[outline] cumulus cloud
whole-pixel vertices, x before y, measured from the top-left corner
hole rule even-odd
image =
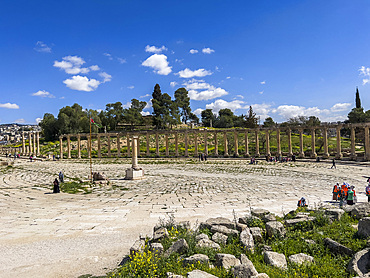
[[[118,57],[117,58],[117,59],[120,63],[121,64],[127,63],[126,59]]]
[[[36,118],[35,121],[36,124],[39,124],[42,120],[42,118]]]
[[[205,80],[199,80],[193,79],[191,80],[183,83],[183,84],[188,91],[190,99],[195,100],[207,100],[212,99],[223,96],[228,94],[228,92],[220,87],[216,87],[205,82],[203,81]]]
[[[215,113],[218,113],[219,110],[226,108],[228,108],[234,112],[238,109],[244,109],[244,102],[239,100],[234,100],[230,102],[220,99],[219,99],[214,102],[206,105],[206,109],[213,109],[211,110]]]
[[[4,104],[0,103],[0,108],[15,109],[19,109],[19,106],[17,104],[5,103]]]
[[[201,116],[201,113],[204,109],[199,108],[197,109],[193,112],[194,114],[199,116],[200,114]]]
[[[338,103],[334,105],[330,108],[330,111],[335,112],[337,112],[348,111],[352,105],[351,103]]]
[[[129,89],[134,89],[136,87],[133,85],[126,87]]]
[[[216,51],[210,48],[204,48],[203,47],[202,52],[206,54],[210,54]]]
[[[109,60],[113,60],[113,58],[111,54],[109,53],[103,53],[104,56],[108,57]]]
[[[76,75],[78,76],[72,76],[72,78],[64,80],[63,83],[66,84],[67,87],[73,90],[84,91],[88,92],[93,91],[98,88],[98,87],[101,83],[101,82],[95,79],[90,79],[84,76]]]
[[[195,54],[199,52],[199,51],[195,49],[191,49],[189,52],[192,54]]]
[[[34,50],[38,52],[49,53],[51,53],[52,52],[51,47],[48,46],[48,45],[41,41],[37,41],[36,45],[35,46]]]
[[[51,98],[55,98],[55,96],[44,90],[41,90],[37,91],[38,92],[32,94],[32,96],[46,97]]]
[[[212,72],[201,68],[202,69],[195,70],[193,71],[188,68],[185,68],[185,69],[177,73],[181,78],[188,78],[199,77],[203,77],[208,75],[212,75],[213,74]]]
[[[112,78],[113,77],[109,74],[105,72],[101,72],[100,74],[99,72],[99,77],[100,75],[103,79],[102,83],[110,82]]]
[[[370,69],[369,67],[365,67],[363,66],[359,69],[360,73],[360,76],[364,76],[365,78],[361,81],[363,81],[363,85],[364,85],[370,82]]]
[[[141,115],[143,116],[147,116],[150,115],[150,112],[146,111],[141,111]]]
[[[62,61],[54,61],[54,65],[53,66],[65,71],[68,74],[78,74],[82,73],[85,74],[89,72],[91,70],[88,68],[84,68],[80,67],[86,62],[80,57],[76,56],[67,56],[62,58]]]
[[[263,85],[266,84],[266,81],[262,81],[262,82],[259,83]]]
[[[258,93],[262,95],[264,92],[265,91],[261,91]]]
[[[100,68],[98,65],[92,65],[94,66],[90,66],[89,69],[93,71],[97,71],[101,69]]]
[[[155,69],[152,71],[160,75],[167,75],[172,72],[172,67],[169,67],[169,64],[167,60],[167,56],[163,54],[153,54],[153,55],[146,59],[142,64],[144,66],[149,67]]]
[[[174,81],[172,82],[170,82],[170,86],[173,87],[175,87],[178,83]]]
[[[25,119],[21,118],[14,121],[16,123],[25,123]]]
[[[164,46],[160,47],[159,48],[155,46],[151,46],[147,45],[145,48],[145,51],[151,53],[158,53],[156,54],[163,52],[161,51],[165,51],[168,49]]]
[[[149,94],[145,94],[147,95],[141,96],[138,98],[144,98],[152,96]]]

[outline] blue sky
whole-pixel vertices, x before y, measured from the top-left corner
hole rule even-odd
[[[370,109],[370,7],[369,0],[301,1],[201,1],[109,1],[85,0],[77,1],[13,1],[0,1],[0,123],[37,123],[46,112],[57,115],[60,108],[77,103],[85,108],[104,109],[106,104],[119,101],[126,105],[134,98],[149,102],[155,83],[160,84],[162,91],[172,95],[177,88],[186,87],[191,97],[191,108],[199,114],[202,109],[211,108],[215,112],[225,107],[230,108],[237,114],[247,113],[249,106],[263,119],[270,116],[276,121],[281,122],[298,115],[316,115],[323,121],[345,120],[348,113],[354,106],[355,89],[359,87],[362,105],[366,110]],[[151,108],[147,107],[144,112],[151,113]]]

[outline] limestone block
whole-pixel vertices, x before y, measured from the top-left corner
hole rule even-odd
[[[173,253],[177,253],[181,254],[187,251],[189,247],[185,239],[179,239],[170,246],[165,252],[165,257],[167,257],[171,255]]]
[[[139,180],[144,178],[144,170],[141,169],[137,170],[136,170],[132,168],[128,168],[130,169],[126,169],[126,174],[125,179],[128,180]]]
[[[166,278],[186,278],[184,276],[171,273],[172,272],[167,272],[166,274]]]
[[[233,229],[235,228],[235,224],[230,220],[226,218],[220,217],[216,217],[218,218],[212,218],[208,219],[204,222],[200,223],[200,229],[203,229],[208,228],[206,229],[211,229],[211,226],[215,225],[219,225],[224,226],[228,228]]]
[[[354,252],[350,249],[333,240],[329,238],[325,238],[324,241],[325,245],[329,248],[330,251],[336,254],[341,254],[352,255],[353,253]]]
[[[272,221],[276,221],[276,217],[271,213],[267,214],[262,217],[262,219],[265,223],[268,222]]]
[[[261,242],[263,238],[262,236],[262,232],[261,228],[257,227],[253,227],[249,228],[249,229],[253,237],[254,241],[255,242]]]
[[[215,258],[215,265],[219,267],[222,267],[226,269],[239,265],[240,265],[240,261],[235,256],[230,254],[226,254],[218,253]]]
[[[370,203],[360,203],[362,204],[357,204],[353,206],[353,208],[350,213],[351,213],[351,216],[357,219],[360,219],[369,215],[370,213]]]
[[[196,240],[197,242],[203,239],[209,240],[209,239],[208,235],[207,235],[203,233],[200,234],[196,236]]]
[[[269,278],[269,276],[265,273],[260,273],[254,276],[249,277],[251,278]]]
[[[219,244],[226,245],[228,237],[228,236],[225,235],[221,233],[217,232],[212,236],[212,240],[217,243]]]
[[[212,233],[216,233],[216,232],[224,234],[228,236],[230,235],[237,236],[239,235],[239,232],[236,230],[227,228],[227,227],[220,225],[212,225],[210,230],[211,230]]]
[[[249,227],[245,224],[237,223],[236,225],[236,229],[240,232]]]
[[[248,258],[245,254],[241,254],[241,259],[240,257],[241,264],[234,267],[233,271],[234,277],[239,278],[248,278],[252,276],[258,275],[258,273],[255,268],[253,264]]]
[[[314,260],[315,259],[311,256],[303,253],[297,253],[299,254],[290,255],[288,259],[292,262],[298,264],[308,263],[312,263]]]
[[[185,266],[198,263],[209,263],[209,259],[207,255],[201,254],[195,254],[189,257],[184,259],[183,262],[184,266]]]
[[[270,237],[275,236],[279,236],[284,237],[286,233],[286,231],[282,223],[277,221],[271,221],[266,223],[266,227],[267,235]]]
[[[197,247],[204,248],[209,248],[216,249],[214,250],[220,249],[220,245],[216,243],[211,240],[207,239],[201,239],[196,245]]]
[[[370,263],[370,252],[368,248],[367,248],[356,253],[352,258],[348,265],[347,270],[348,272],[356,274],[362,277],[367,274],[369,274],[368,266]]]
[[[284,269],[287,269],[287,262],[284,254],[282,254],[275,252],[270,251],[266,251],[265,253],[264,251],[264,259],[265,263],[273,266],[276,267]]]
[[[163,227],[162,227],[158,229],[153,233],[153,239],[151,240],[156,241],[157,241],[162,239],[168,237],[169,234],[168,233],[167,229]]]
[[[304,240],[307,244],[312,245],[316,244],[317,243],[313,240],[310,239],[306,239]]]
[[[252,209],[251,212],[252,215],[257,217],[260,218],[261,218],[266,215],[270,213],[268,210],[259,208],[255,208],[257,209]]]
[[[255,219],[257,220],[261,218],[251,215],[253,216],[249,216],[241,217],[239,218],[238,222],[242,224],[248,225],[248,220],[252,220]]]
[[[359,220],[358,225],[358,235],[364,237],[369,237],[370,235],[370,217],[363,217],[363,218]]]
[[[187,278],[217,278],[217,276],[215,276],[206,272],[205,272],[197,269],[187,273]]]
[[[308,218],[293,218],[295,219],[291,219],[285,220],[285,225],[288,227],[294,226],[300,223],[308,221]]]
[[[340,219],[344,213],[345,211],[342,209],[329,209],[325,210],[325,215],[329,215],[328,216],[333,218],[335,220],[340,220]]]
[[[249,250],[253,252],[254,250],[254,241],[253,236],[249,229],[246,229],[242,231],[240,235],[240,243],[244,246]]]
[[[138,252],[140,252],[144,249],[145,245],[145,240],[141,239],[137,239],[139,240],[136,240],[132,247],[130,249],[130,254],[132,255]]]

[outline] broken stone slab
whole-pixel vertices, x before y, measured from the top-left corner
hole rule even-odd
[[[160,240],[169,236],[167,229],[163,227],[162,227],[158,229],[153,233],[153,236],[152,241],[156,241]]]
[[[176,253],[182,254],[182,253],[186,252],[189,248],[189,247],[185,239],[180,239],[175,242],[165,251],[164,255],[165,257],[169,257],[171,254]]]
[[[264,259],[265,263],[285,270],[287,269],[287,262],[284,254],[282,254],[275,252],[270,251],[266,251],[265,253],[264,251]]]
[[[189,257],[184,259],[183,262],[184,266],[185,266],[198,263],[209,263],[209,257],[207,255],[201,254],[195,254]]]
[[[213,225],[219,225],[224,226],[230,229],[234,229],[235,228],[235,224],[230,220],[226,218],[220,217],[216,217],[218,218],[212,218],[208,219],[204,222],[200,223],[199,229],[208,229],[210,230]]]
[[[197,247],[202,248],[211,248],[215,250],[220,249],[220,245],[211,240],[207,239],[201,239],[196,245]]]
[[[360,203],[362,204],[357,204],[351,207],[353,207],[353,208],[350,213],[352,217],[357,218],[355,219],[360,219],[369,215],[370,213],[370,203]]]
[[[187,278],[217,278],[217,276],[215,276],[206,272],[205,272],[197,269],[187,273]]]
[[[248,225],[248,222],[252,220],[260,220],[260,218],[252,215],[253,216],[249,216],[241,217],[239,218],[238,222],[242,224]]]
[[[166,278],[186,278],[184,276],[171,273],[172,272],[167,272],[166,274]]]
[[[249,277],[251,278],[269,278],[269,276],[265,273],[260,273],[254,276]]]
[[[226,245],[228,237],[228,236],[225,235],[221,233],[217,232],[212,236],[212,240],[217,243],[219,244]]]
[[[266,223],[266,229],[268,237],[277,236],[284,237],[286,233],[286,231],[283,224],[281,222],[275,221],[271,221]]]
[[[298,212],[294,218],[308,218],[310,214],[309,212]]]
[[[240,261],[233,255],[229,254],[218,253],[215,257],[215,266],[222,267],[226,269],[240,265]]]
[[[356,253],[352,258],[347,267],[347,271],[351,273],[353,273],[362,277],[367,274],[369,274],[368,265],[369,267],[370,261],[370,253],[369,248],[367,248]]]
[[[149,247],[150,251],[152,251],[153,253],[162,254],[164,250],[164,249],[163,245],[161,243],[157,243],[153,242],[154,243],[150,243],[150,249]]]
[[[314,259],[312,256],[302,253],[297,253],[299,254],[295,254],[288,257],[289,261],[298,264],[311,263],[315,260]]]
[[[239,234],[239,232],[237,230],[231,229],[221,225],[212,225],[210,230],[213,234],[214,233],[218,232],[224,234],[228,236],[230,235],[234,236],[238,236]]]
[[[253,252],[254,250],[254,241],[252,233],[251,234],[250,229],[244,229],[240,234],[240,243],[249,250]]]
[[[140,252],[144,249],[145,245],[145,240],[141,239],[139,239],[135,241],[133,245],[130,249],[130,255],[134,255],[135,253]]]
[[[200,234],[196,236],[196,240],[197,242],[201,240],[201,239],[205,239],[208,240],[209,239],[208,235],[207,235],[203,233]]]
[[[271,246],[267,245],[263,245],[261,249],[262,249],[262,252],[271,251],[273,251]]]
[[[340,220],[343,215],[346,212],[342,209],[336,208],[338,209],[329,209],[325,210],[324,214],[334,219],[335,220]]]
[[[255,243],[256,242],[262,242],[263,238],[262,233],[262,229],[258,227],[253,227],[249,228],[249,229],[253,237]]]
[[[233,273],[234,271],[234,276],[238,278],[242,278],[247,277],[247,278],[253,276],[258,275],[258,273],[253,264],[248,258],[245,254],[241,254],[240,259],[241,263],[242,264],[235,267]]]
[[[272,221],[276,221],[276,219],[275,215],[274,215],[271,213],[267,214],[262,217],[262,219],[265,223],[268,222]]]
[[[291,227],[296,225],[300,223],[307,222],[308,220],[308,218],[295,218],[293,219],[289,219],[285,220],[285,224],[287,227]]]
[[[340,254],[353,255],[353,251],[351,249],[346,247],[335,241],[329,238],[325,238],[324,241],[325,245],[329,248],[330,251],[336,254]]]
[[[248,226],[248,225],[240,223],[237,223],[236,225],[236,229],[240,232],[249,227]]]
[[[363,218],[359,220],[358,225],[358,235],[364,237],[369,237],[370,235],[370,217],[363,217]]]
[[[270,213],[268,210],[260,208],[256,208],[251,210],[251,215],[255,216],[259,218],[261,218],[266,215]]]

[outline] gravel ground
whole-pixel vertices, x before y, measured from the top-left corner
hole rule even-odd
[[[244,216],[254,207],[265,208],[280,215],[294,209],[299,198],[303,196],[308,199],[310,206],[316,206],[321,203],[330,203],[333,183],[345,181],[356,186],[359,202],[366,202],[364,191],[369,170],[367,164],[337,163],[337,169],[330,169],[331,163],[298,162],[294,163],[260,163],[256,165],[249,165],[247,160],[212,160],[202,163],[189,159],[156,160],[144,159],[141,166],[145,171],[145,179],[140,181],[124,181],[125,169],[129,167],[129,160],[94,160],[93,170],[104,173],[111,181],[113,185],[95,186],[90,194],[51,194],[52,183],[59,171],[63,171],[67,181],[73,178],[87,179],[89,168],[88,161],[43,161],[31,162],[24,160],[17,160],[13,168],[0,167],[0,277],[77,277],[84,274],[102,275],[117,266],[139,235],[151,235],[153,226],[161,219],[168,219],[172,214],[177,221],[189,220],[194,226],[201,221],[213,217],[221,216],[229,218]]]

